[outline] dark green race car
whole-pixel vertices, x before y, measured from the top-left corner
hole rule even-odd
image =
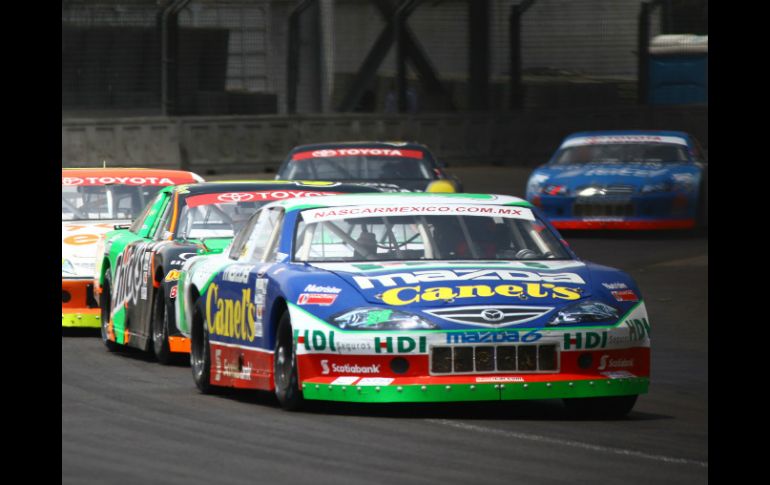
[[[102,338],[108,350],[113,351],[125,345],[153,352],[160,363],[167,364],[190,352],[189,340],[179,333],[175,323],[174,308],[179,270],[185,260],[195,255],[220,253],[228,245],[241,227],[258,208],[271,201],[340,193],[376,192],[380,189],[360,185],[324,182],[282,181],[227,181],[173,186],[162,189],[129,227],[119,228],[106,234],[97,253],[95,288],[102,312],[101,327]]]

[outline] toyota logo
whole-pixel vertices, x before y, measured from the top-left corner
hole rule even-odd
[[[504,314],[501,310],[495,309],[486,309],[481,312],[481,317],[485,320],[491,322],[496,322],[501,320],[504,318]]]
[[[337,152],[334,150],[320,150],[312,152],[312,156],[315,157],[333,157],[337,155]]]
[[[65,177],[63,178],[62,179],[62,184],[65,185],[80,185],[84,182],[82,178],[74,177]]]
[[[255,198],[254,194],[248,193],[227,193],[221,194],[216,199],[223,202],[244,202],[252,200]]]

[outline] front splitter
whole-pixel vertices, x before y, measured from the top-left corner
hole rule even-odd
[[[303,381],[302,386],[304,399],[370,403],[383,402],[448,402],[471,401],[524,400],[602,397],[644,394],[648,391],[649,377],[629,377],[616,379],[603,378],[599,379],[578,379],[566,381],[546,382],[515,382],[435,384],[398,384],[396,380],[387,385],[343,385],[329,383],[328,379]]]

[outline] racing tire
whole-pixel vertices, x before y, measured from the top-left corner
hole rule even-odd
[[[100,297],[101,321],[100,327],[102,340],[106,348],[110,353],[119,350],[120,345],[113,341],[109,340],[107,328],[110,322],[111,300],[111,272],[109,266],[105,273]]]
[[[194,308],[191,335],[191,343],[190,364],[192,369],[193,379],[200,392],[204,394],[213,394],[217,392],[218,388],[211,384],[211,359],[209,338],[208,323],[205,319],[205,311],[203,307],[203,299],[201,298],[196,303]]]
[[[582,418],[607,419],[612,419],[621,418],[629,414],[637,401],[638,395],[629,395],[625,396],[598,397],[590,398],[571,398],[563,400],[568,412],[575,417]]]
[[[175,358],[170,349],[168,337],[169,335],[169,328],[168,313],[166,310],[166,303],[165,294],[162,286],[156,291],[153,306],[153,312],[151,318],[151,327],[152,349],[157,361],[162,365],[168,365],[174,362]]]
[[[287,311],[282,316],[278,326],[274,355],[274,362],[273,377],[276,396],[282,408],[289,411],[299,410],[304,405],[304,399],[298,383],[297,363],[295,345],[289,312]]]

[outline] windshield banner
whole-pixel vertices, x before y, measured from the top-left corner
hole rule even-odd
[[[443,215],[496,217],[534,221],[534,216],[531,210],[524,207],[474,204],[431,204],[429,205],[410,205],[406,206],[388,205],[364,205],[352,207],[333,207],[317,209],[311,209],[303,211],[304,220],[308,223],[358,218],[384,216]]]

